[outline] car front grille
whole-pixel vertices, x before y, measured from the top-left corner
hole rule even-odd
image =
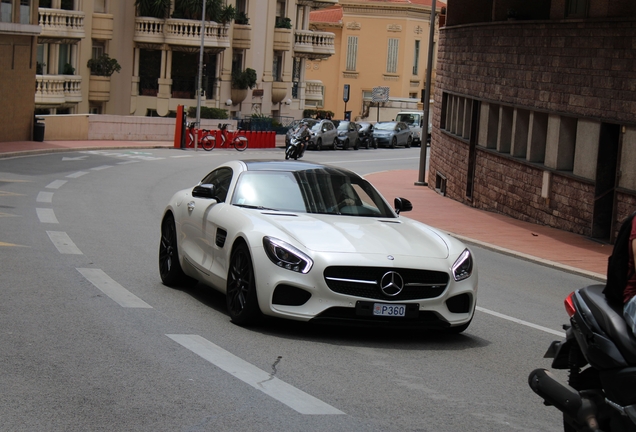
[[[440,296],[446,288],[449,280],[449,275],[444,272],[414,269],[375,267],[330,266],[324,270],[324,278],[327,285],[333,292],[362,298],[389,301],[403,301],[434,298]],[[381,285],[387,286],[390,282],[394,282],[393,290],[387,289],[383,290]]]

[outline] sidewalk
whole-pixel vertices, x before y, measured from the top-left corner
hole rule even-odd
[[[520,221],[506,216],[476,209],[439,195],[428,187],[413,185],[418,179],[418,172],[414,169],[374,173],[366,176],[392,204],[393,197],[401,196],[411,201],[414,209],[404,216],[418,220],[447,232],[469,244],[473,244],[600,280],[604,279],[607,263],[607,257],[611,254],[612,246],[600,243],[582,236],[548,227]],[[173,148],[173,142],[161,141],[129,142],[125,141],[52,141],[36,142],[26,141],[24,142],[0,142],[0,158],[64,151],[99,149],[143,148]],[[284,136],[277,136],[277,147],[284,146]]]

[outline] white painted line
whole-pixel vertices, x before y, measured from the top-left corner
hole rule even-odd
[[[130,160],[123,162],[119,162],[118,165],[124,165],[138,163],[141,161],[135,160]]]
[[[47,185],[46,188],[51,189],[58,189],[62,186],[67,183],[67,180],[56,180]]]
[[[523,325],[546,332],[557,336],[564,337],[567,335],[563,332],[561,332],[525,321],[512,317],[477,306],[475,310],[485,313]]]
[[[46,192],[40,191],[36,199],[37,202],[42,203],[52,203],[53,193],[54,192]]]
[[[78,172],[70,174],[65,177],[70,178],[78,178],[87,174],[89,174],[89,172],[83,171],[78,171]]]
[[[50,223],[57,224],[59,223],[54,213],[53,209],[45,208],[36,208],[37,215],[41,223]]]
[[[198,335],[189,335],[167,334],[168,337],[228,373],[302,414],[313,415],[335,415],[344,414],[343,412],[308,394],[288,384],[227,351]]]
[[[60,253],[64,254],[68,254],[83,255],[82,253],[72,241],[68,235],[64,232],[50,231],[46,231],[49,237]]]
[[[151,306],[136,296],[116,282],[100,269],[82,268],[76,268],[85,278],[106,295],[121,306],[128,308],[153,308]]]
[[[104,166],[100,166],[92,168],[90,169],[94,171],[99,171],[110,168],[113,166],[111,165],[102,165]]]
[[[171,156],[171,158],[190,158],[194,156],[191,155],[181,155],[177,156]]]

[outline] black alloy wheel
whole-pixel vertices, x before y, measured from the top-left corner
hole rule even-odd
[[[316,150],[321,151],[322,149],[322,139],[320,138],[319,137],[316,143]]]
[[[197,281],[184,273],[180,265],[179,260],[177,244],[177,238],[174,218],[171,214],[167,214],[162,222],[161,231],[161,238],[159,250],[159,269],[162,282],[167,286],[173,287],[194,285]]]
[[[261,312],[259,306],[256,292],[255,279],[251,258],[247,245],[245,243],[241,243],[236,246],[231,255],[230,262],[230,267],[228,271],[226,297],[227,308],[231,321],[238,325],[247,325],[255,323],[261,316]]]
[[[392,149],[396,148],[397,144],[397,138],[394,136],[391,141],[390,146]]]

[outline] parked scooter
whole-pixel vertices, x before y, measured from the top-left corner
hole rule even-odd
[[[552,368],[569,370],[568,385],[560,382],[546,369],[536,369],[529,376],[529,384],[533,391],[543,398],[546,405],[552,405],[563,413],[565,432],[593,431],[616,432],[636,432],[636,339],[624,320],[621,307],[607,302],[602,285],[594,285],[576,290],[565,299],[565,307],[572,325],[565,325],[566,339],[553,342],[544,357],[553,359]]]
[[[290,144],[286,147],[285,154],[285,159],[289,159],[291,158],[295,160],[302,157],[307,146],[309,142],[310,137],[308,135],[304,137],[299,136],[298,134],[294,134],[290,140]]]

